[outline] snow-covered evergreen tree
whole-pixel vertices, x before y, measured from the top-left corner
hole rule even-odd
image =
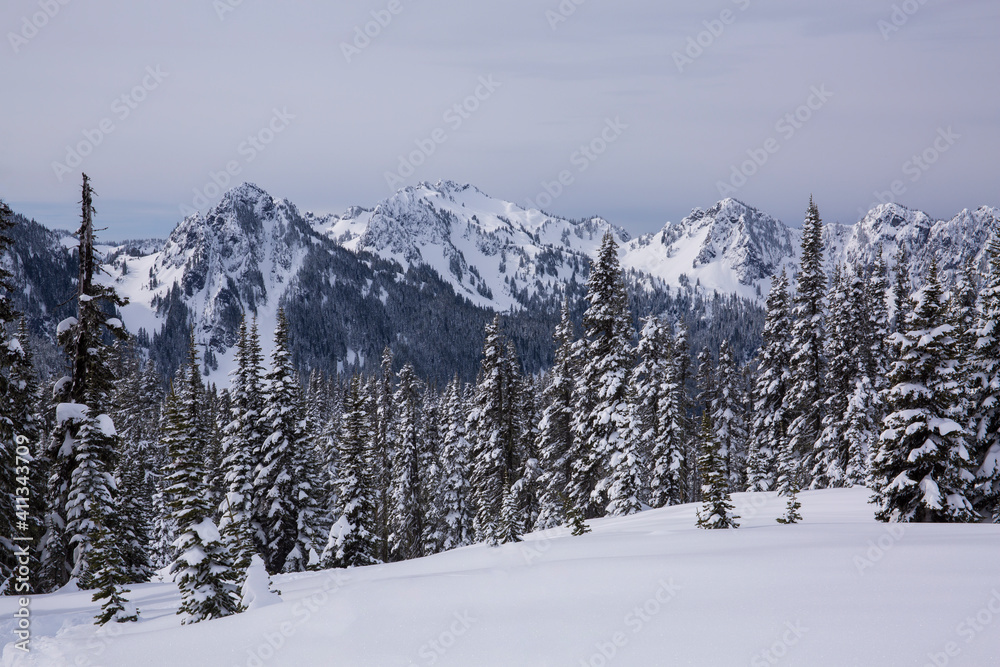
[[[207,492],[207,472],[203,466],[203,454],[199,447],[199,430],[196,423],[199,406],[192,404],[193,392],[170,392],[163,412],[164,440],[168,447],[170,460],[166,472],[165,485],[173,520],[178,536],[174,543],[175,557],[169,569],[181,592],[181,603],[177,613],[183,616],[183,624],[230,615],[240,610],[237,582],[241,574],[233,568],[232,559],[212,518],[213,508]],[[189,363],[187,375],[199,376],[195,362],[193,372]]]
[[[371,435],[368,412],[364,403],[360,378],[356,376],[352,379],[344,403],[341,432],[338,441],[339,453],[336,485],[338,506],[334,523],[330,529],[328,541],[322,556],[323,567],[349,567],[370,565],[379,562],[377,556],[378,544],[374,531],[375,525],[373,490],[370,477]]]
[[[314,549],[315,491],[312,485],[316,475],[309,438],[305,428],[304,399],[289,347],[288,326],[283,310],[279,310],[270,367],[264,379],[264,411],[257,427],[264,436],[260,458],[253,480],[254,522],[258,527],[258,545],[269,571],[273,573],[304,570]]]
[[[631,420],[628,396],[628,384],[633,358],[631,342],[633,330],[618,252],[618,245],[610,232],[604,236],[587,283],[588,307],[584,315],[585,349],[580,370],[574,424],[573,472],[568,494],[573,505],[581,510],[586,518],[603,515],[608,501],[607,492],[611,482],[611,461],[625,463],[632,459],[624,449],[621,433]]]
[[[456,376],[449,384],[442,403],[443,435],[440,486],[437,490],[440,500],[443,519],[441,542],[441,549],[447,550],[471,544],[474,540],[473,510],[470,485],[471,464],[469,457],[471,446],[466,437],[465,423],[466,415],[460,382]]]
[[[468,432],[472,440],[473,473],[472,477],[473,503],[476,508],[474,524],[477,542],[500,544],[500,521],[505,500],[510,488],[519,477],[519,434],[517,430],[517,416],[514,408],[515,378],[511,377],[511,366],[507,361],[507,345],[500,331],[500,319],[499,315],[487,326],[480,372],[468,421]],[[516,503],[516,498],[508,502]]]
[[[787,391],[790,378],[790,335],[791,327],[787,276],[785,270],[775,279],[767,299],[765,327],[762,334],[763,343],[758,354],[759,363],[754,386],[754,418],[748,455],[747,474],[747,487],[749,491],[767,491],[775,488],[777,455],[785,448],[787,440],[788,418],[785,408]]]
[[[389,516],[391,531],[389,536],[390,552],[393,560],[399,561],[423,556],[423,546],[425,515],[422,504],[423,486],[422,472],[420,468],[422,419],[421,386],[412,366],[408,363],[399,372],[394,400],[394,418],[390,431],[393,452],[392,463],[391,510]]]
[[[848,442],[844,436],[847,427],[846,418],[848,400],[852,394],[863,362],[857,355],[864,332],[858,328],[861,322],[857,312],[852,306],[863,306],[863,303],[852,303],[849,283],[853,283],[851,274],[843,272],[843,267],[837,264],[831,277],[825,346],[826,370],[824,385],[827,395],[823,411],[823,428],[813,453],[811,474],[814,486],[821,488],[844,486],[849,455]]]
[[[856,382],[854,391],[849,398],[844,418],[846,429],[843,435],[848,454],[844,483],[849,486],[864,486],[869,484],[870,478],[871,457],[877,448],[879,432],[877,415],[882,411],[880,396],[874,389],[867,375],[862,375]]]
[[[138,612],[124,595],[130,591],[123,586],[127,583],[126,564],[112,532],[108,527],[106,518],[99,510],[92,515],[95,525],[95,547],[91,556],[92,582],[95,592],[92,598],[93,602],[104,601],[100,611],[95,618],[98,624],[103,625],[110,621],[121,622],[134,622],[138,620]]]
[[[697,513],[697,527],[709,529],[720,529],[735,528],[739,526],[730,494],[719,444],[709,412],[704,411],[699,438],[699,467],[702,477],[701,490],[702,504]]]
[[[71,576],[78,578],[81,586],[88,588],[92,572],[90,562],[97,528],[92,516],[94,512],[110,513],[114,503],[115,486],[113,476],[118,454],[118,438],[113,421],[109,415],[114,380],[107,337],[124,339],[126,335],[119,319],[107,316],[106,309],[124,306],[126,302],[112,287],[96,284],[95,277],[101,267],[94,249],[93,196],[88,177],[83,175],[82,222],[77,234],[79,241],[79,271],[77,287],[77,315],[60,322],[56,337],[64,349],[70,366],[69,374],[57,380],[52,389],[56,405],[55,425],[44,455],[50,474],[47,491],[48,508],[41,548],[41,583],[43,589],[51,590],[65,584]],[[116,533],[118,526],[110,525]]]
[[[235,358],[236,365],[231,373],[230,418],[223,430],[222,448],[224,480],[226,491],[219,509],[219,525],[220,533],[233,556],[235,567],[246,570],[255,551],[255,527],[253,522],[254,476],[262,451],[263,438],[259,426],[263,406],[262,371],[261,353],[256,321],[248,328],[245,316],[240,325]]]
[[[420,453],[418,465],[422,478],[420,503],[424,513],[424,524],[422,534],[422,554],[429,555],[440,552],[443,548],[445,515],[442,499],[442,491],[444,472],[441,462],[441,452],[443,445],[443,430],[440,397],[432,386],[425,385],[421,402],[423,418],[420,439]]]
[[[980,512],[995,523],[1000,523],[1000,235],[995,231],[989,243],[987,252],[989,267],[980,296],[980,307],[975,326],[975,347],[972,354],[971,385],[975,450],[974,463],[978,466],[975,502]]]
[[[823,225],[816,206],[811,197],[802,229],[802,246],[801,265],[797,277],[790,348],[790,380],[786,396],[787,412],[791,419],[788,430],[791,452],[802,460],[804,474],[808,475],[812,467],[815,446],[822,432],[825,394],[825,363],[824,350],[825,332],[824,301],[826,282],[823,266]]]
[[[648,477],[648,465],[645,455],[645,433],[642,420],[637,409],[637,400],[631,391],[628,395],[629,401],[629,421],[622,425],[619,431],[619,446],[615,449],[609,462],[610,472],[606,493],[608,500],[606,512],[609,516],[625,516],[639,512],[642,508],[642,498],[645,494],[645,481]]]
[[[885,420],[878,453],[872,461],[878,520],[894,522],[948,522],[972,520],[976,515],[969,499],[974,481],[973,466],[966,442],[966,429],[954,418],[960,405],[954,327],[946,322],[946,313],[936,263],[932,261],[924,288],[915,295],[913,308],[906,319],[905,330],[893,334],[893,346],[898,352],[889,376],[891,387],[885,394],[889,413]]]
[[[374,390],[375,420],[372,448],[372,477],[375,496],[375,518],[376,532],[379,542],[378,559],[387,563],[391,557],[389,538],[391,527],[390,516],[393,504],[391,493],[393,476],[392,459],[394,452],[389,430],[393,419],[395,390],[394,385],[393,358],[390,350],[387,346],[383,352],[380,365],[380,373]]]
[[[40,529],[38,509],[31,500],[38,497],[42,480],[38,478],[39,466],[32,463],[32,455],[18,455],[18,446],[28,446],[32,452],[40,433],[39,425],[35,412],[38,395],[38,385],[32,365],[24,319],[20,321],[17,334],[13,331],[16,314],[13,306],[12,295],[14,291],[11,273],[4,262],[0,262],[0,462],[0,531],[0,591],[14,592],[7,584],[18,564],[14,537],[21,536],[31,538],[36,537]],[[4,202],[0,199],[0,257],[6,256],[13,243],[6,233],[13,225],[13,213]],[[16,491],[20,488],[27,488],[30,496],[19,499]]]
[[[685,453],[690,436],[685,378],[688,359],[682,329],[671,342],[668,335],[663,343],[664,348],[662,352],[666,360],[665,366],[657,371],[660,384],[658,407],[655,416],[658,423],[658,436],[654,439],[651,454],[651,475],[649,504],[653,507],[661,507],[685,502],[688,495],[684,479]]]
[[[542,476],[539,482],[541,487],[540,510],[535,528],[539,530],[562,524],[566,519],[564,512],[567,502],[567,490],[572,472],[570,454],[573,449],[574,437],[572,428],[575,379],[577,373],[575,336],[568,299],[563,302],[560,321],[555,330],[554,339],[557,345],[554,364],[550,370],[543,398],[545,405],[538,427],[538,448]]]
[[[710,407],[710,411],[720,449],[720,456],[730,489],[742,490],[746,485],[747,433],[742,378],[729,343],[725,340],[720,344],[719,359],[716,374],[716,390]]]

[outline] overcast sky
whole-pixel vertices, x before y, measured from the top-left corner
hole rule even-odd
[[[568,217],[599,214],[635,233],[649,232],[729,194],[795,225],[800,223],[811,192],[825,221],[853,222],[881,196],[944,218],[981,204],[999,205],[997,160],[1000,155],[1000,4],[993,0],[822,0],[502,0],[373,0],[346,2],[241,0],[3,0],[0,10],[4,38],[0,48],[0,198],[49,226],[74,227],[78,218],[80,170],[92,176],[104,238],[166,236],[188,207],[204,210],[219,198],[212,180],[251,181],[306,210],[338,213],[350,205],[374,206],[398,185],[446,179],[473,183],[489,194]]]

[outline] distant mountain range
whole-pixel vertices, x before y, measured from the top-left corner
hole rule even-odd
[[[635,312],[662,312],[689,320],[723,316],[709,305],[717,293],[728,325],[712,336],[742,336],[749,354],[759,333],[760,307],[775,272],[797,266],[801,232],[742,202],[728,198],[637,239],[601,217],[570,220],[494,198],[472,186],[445,181],[408,187],[371,207],[356,206],[339,215],[314,215],[247,182],[229,191],[209,211],[184,218],[165,241],[133,241],[107,247],[107,279],[130,299],[122,318],[168,369],[176,364],[190,322],[212,373],[224,383],[241,314],[255,311],[266,343],[280,305],[285,307],[291,321],[296,353],[303,366],[346,369],[363,365],[387,343],[432,377],[474,373],[483,324],[495,312],[509,313],[509,326],[529,369],[544,367],[551,353],[550,335],[555,309],[564,297],[583,294],[590,261],[606,231],[620,242],[621,261],[635,290]],[[915,272],[921,272],[933,256],[949,271],[971,256],[980,259],[987,238],[1000,221],[1000,209],[985,206],[942,221],[892,203],[876,207],[855,225],[827,224],[825,230],[827,262],[871,263],[880,249],[890,265],[899,243],[909,248]],[[14,257],[9,259],[25,289],[22,301],[37,324],[57,305],[54,292],[71,290],[71,240],[23,221]],[[37,268],[46,263],[62,267],[58,277]],[[736,323],[733,308],[753,322]]]

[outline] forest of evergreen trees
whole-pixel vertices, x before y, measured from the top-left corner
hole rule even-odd
[[[544,374],[526,375],[498,314],[487,326],[478,375],[473,383],[424,381],[408,363],[397,369],[387,347],[378,373],[339,378],[314,371],[302,379],[293,363],[287,319],[279,315],[272,355],[264,360],[255,318],[245,318],[239,329],[237,365],[228,388],[205,385],[194,343],[166,391],[156,368],[113,315],[123,302],[112,288],[96,284],[90,182],[84,177],[76,314],[58,326],[68,371],[48,387],[38,386],[24,329],[11,305],[9,275],[0,270],[0,394],[3,398],[0,426],[0,587],[11,594],[20,568],[28,568],[31,592],[49,592],[72,582],[104,602],[99,622],[135,620],[126,587],[159,574],[172,576],[183,594],[180,612],[188,623],[235,613],[247,605],[240,588],[257,561],[272,573],[407,560],[474,543],[509,544],[528,531],[564,525],[581,534],[588,519],[699,501],[698,524],[709,529],[737,527],[730,492],[775,491],[789,499],[784,522],[798,521],[798,490],[859,485],[869,487],[879,521],[1000,521],[1000,244],[997,233],[989,244],[989,271],[980,277],[971,265],[945,285],[935,266],[912,283],[905,255],[897,256],[892,276],[884,264],[839,267],[824,275],[821,216],[811,201],[803,227],[801,266],[793,278],[778,275],[768,296],[763,343],[756,358],[741,365],[728,342],[692,355],[685,325],[650,316],[634,327],[615,240],[606,235],[589,276],[582,330],[577,332],[568,300],[555,333],[555,362]],[[31,465],[15,467],[14,442],[30,442]],[[5,249],[10,210],[0,207],[0,251]],[[30,557],[22,557],[13,535],[31,536]]]

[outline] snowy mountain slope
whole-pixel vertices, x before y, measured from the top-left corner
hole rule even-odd
[[[676,285],[686,279],[707,289],[754,298],[765,296],[770,284],[770,278],[784,266],[792,266],[799,250],[799,230],[790,228],[772,217],[735,199],[724,199],[707,210],[697,209],[678,223],[669,223],[659,232],[634,239],[624,247],[622,261],[624,266],[662,278],[669,284]]]
[[[892,266],[899,246],[903,244],[911,258],[911,270],[915,277],[923,275],[929,266],[932,258],[937,258],[940,269],[946,272],[953,271],[971,258],[978,262],[982,261],[989,235],[1000,227],[1000,209],[984,206],[972,211],[965,209],[949,220],[933,220],[927,214],[890,203],[876,207],[850,229],[850,236],[843,250],[842,259],[847,262],[869,264],[876,259],[880,246],[888,266]]]
[[[97,629],[91,620],[98,606],[87,593],[67,592],[32,597],[32,652],[26,656],[8,644],[2,652],[2,665],[213,665],[469,666],[550,665],[808,665],[812,667],[854,665],[995,664],[1000,651],[1000,584],[994,566],[1000,542],[999,526],[968,524],[878,524],[873,518],[866,488],[802,492],[803,523],[788,527],[774,523],[786,504],[772,493],[734,495],[742,527],[724,532],[695,529],[695,504],[593,521],[593,533],[572,538],[562,528],[528,535],[523,543],[494,548],[474,546],[404,563],[274,577],[283,602],[230,617],[182,627],[175,612],[180,597],[168,582],[134,586],[131,595],[140,610],[140,622]],[[0,597],[0,633],[10,638],[16,599]]]
[[[310,219],[318,231],[351,250],[365,250],[398,262],[405,268],[418,264],[429,265],[453,285],[456,292],[483,306],[502,311],[521,306],[531,296],[558,293],[564,284],[583,272],[606,231],[612,231],[620,243],[629,240],[628,233],[600,218],[577,221],[562,219],[490,197],[473,186],[442,181],[404,188],[371,209],[354,207],[342,215]]]
[[[265,343],[278,307],[294,283],[301,299],[313,294],[323,304],[338,275],[367,276],[352,297],[358,310],[344,321],[366,319],[364,300],[372,289],[393,319],[401,307],[416,311],[397,297],[408,271],[422,273],[416,288],[433,278],[435,295],[448,285],[459,299],[485,311],[523,311],[532,303],[555,303],[564,293],[581,291],[602,235],[609,230],[619,239],[622,264],[636,284],[654,293],[681,286],[741,296],[761,303],[769,290],[771,276],[782,268],[794,271],[799,259],[800,231],[738,200],[726,199],[651,234],[633,238],[601,217],[572,221],[494,198],[472,186],[443,181],[404,188],[371,208],[355,206],[339,216],[300,213],[295,205],[248,183],[233,189],[212,210],[182,220],[160,251],[141,256],[142,243],[131,247],[127,273],[117,261],[108,266],[114,282],[131,301],[124,314],[127,328],[155,335],[171,317],[194,321],[196,342],[219,357],[219,376],[225,372],[241,312],[257,312]],[[827,263],[871,261],[880,247],[891,265],[897,242],[908,245],[915,276],[937,255],[945,271],[955,268],[968,256],[980,255],[988,235],[1000,220],[1000,209],[985,207],[941,221],[892,203],[877,207],[852,227],[829,222],[824,229]],[[305,262],[321,263],[337,254],[338,273],[310,274],[313,286],[298,277]],[[336,345],[348,363],[379,352],[362,348],[365,341],[344,339]],[[379,344],[389,344],[396,335],[391,324],[381,327]],[[374,269],[373,257],[383,261]],[[182,340],[170,344],[180,350]]]

